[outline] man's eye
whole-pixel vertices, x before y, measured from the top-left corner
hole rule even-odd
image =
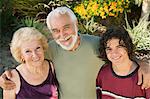
[[[71,26],[65,26],[63,30],[65,30],[65,31],[71,28],[69,27]]]
[[[53,33],[58,33],[60,31],[58,30],[52,30]]]
[[[67,26],[63,29],[69,29],[69,26]]]

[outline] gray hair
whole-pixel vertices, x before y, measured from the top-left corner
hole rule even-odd
[[[60,16],[66,14],[70,17],[73,22],[76,22],[77,20],[77,18],[72,10],[66,7],[57,7],[57,8],[50,12],[48,15],[46,20],[47,26],[49,29],[50,31],[51,29],[50,21],[52,20],[52,17],[56,16]]]

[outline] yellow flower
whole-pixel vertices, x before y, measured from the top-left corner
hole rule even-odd
[[[117,6],[117,2],[111,2],[111,6],[116,7]]]
[[[106,3],[105,1],[103,4],[104,6],[108,4]]]
[[[112,12],[116,12],[117,10],[117,8],[114,8]]]
[[[93,5],[92,10],[95,11],[97,10],[99,5],[95,2]]]
[[[103,18],[101,19],[106,18],[105,13],[106,12],[101,12],[100,15],[100,16]]]
[[[111,2],[111,4],[109,10],[110,11],[114,9],[116,9],[117,3],[115,2]]]
[[[105,19],[106,17],[107,16],[102,16],[102,19]]]
[[[104,11],[107,13],[109,13],[108,6],[106,4],[104,7]]]
[[[128,6],[130,2],[129,0],[114,0],[106,1],[108,0],[103,0],[103,2],[99,2],[98,0],[87,0],[85,1],[83,0],[83,2],[74,8],[74,11],[80,15],[82,17],[80,18],[87,19],[88,19],[95,16],[99,16],[103,18],[106,18],[108,16],[112,16],[117,17],[119,13],[123,13],[123,11],[129,11],[128,8],[130,6]]]
[[[121,3],[123,2],[119,1],[117,2],[118,6],[121,6],[123,4]]]
[[[100,12],[104,10],[103,7],[100,7],[99,12],[100,10]]]
[[[109,16],[115,16],[115,14],[111,12],[110,11]]]
[[[121,13],[123,13],[124,8],[123,10],[123,8],[118,8],[118,11]]]

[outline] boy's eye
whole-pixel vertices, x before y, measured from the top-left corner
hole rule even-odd
[[[108,51],[112,49],[111,48],[108,47],[104,50]]]
[[[121,48],[126,46],[125,45],[120,45],[117,47]]]

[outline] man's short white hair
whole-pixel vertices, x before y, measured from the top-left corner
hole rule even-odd
[[[49,29],[50,30],[51,30],[51,26],[50,21],[54,18],[58,16],[60,16],[66,14],[69,16],[74,23],[77,21],[77,18],[72,10],[66,7],[57,7],[57,8],[51,11],[48,15],[46,20],[47,26]]]

